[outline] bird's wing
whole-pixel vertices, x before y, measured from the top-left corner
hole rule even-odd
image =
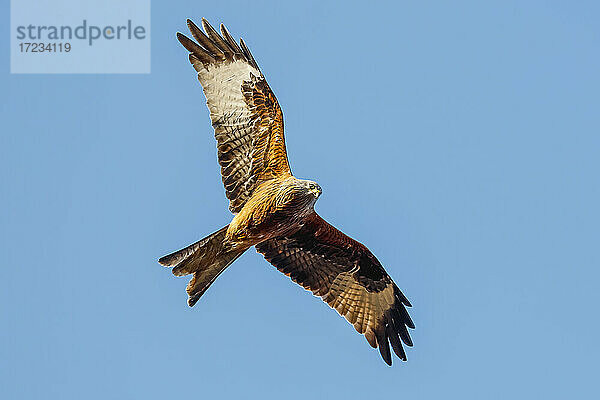
[[[182,45],[190,52],[189,59],[196,71],[206,97],[212,123],[217,141],[219,163],[227,197],[230,201],[229,209],[235,213],[239,212],[258,184],[262,181],[291,174],[285,146],[283,127],[283,115],[276,98],[242,39],[238,45],[223,25],[221,25],[221,36],[205,19],[201,19],[204,32],[188,19],[188,27],[196,42],[178,32],[177,36]]]
[[[313,212],[299,231],[289,237],[275,238],[256,245],[257,250],[280,271],[289,276],[292,280],[321,298],[350,322],[359,333],[364,334],[371,347],[378,347],[385,362],[391,365],[390,342],[394,351],[402,360],[407,360],[401,341],[407,345],[413,346],[407,327],[414,329],[414,325],[405,307],[411,304],[395,284],[374,255],[363,245],[335,228]]]

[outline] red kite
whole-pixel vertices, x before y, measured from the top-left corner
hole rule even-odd
[[[276,98],[243,40],[238,45],[222,24],[220,34],[203,18],[204,33],[191,20],[186,21],[195,41],[177,32],[178,41],[189,51],[189,59],[197,73],[206,98],[217,143],[219,163],[230,211],[235,214],[229,225],[185,248],[160,259],[159,264],[170,267],[176,276],[194,275],[187,287],[189,306],[193,306],[219,275],[252,245],[273,265],[292,280],[322,299],[347,319],[372,347],[378,347],[385,362],[391,366],[392,360],[389,345],[401,360],[407,360],[402,344],[413,346],[408,331],[414,325],[406,309],[411,304],[386,272],[376,257],[363,245],[330,225],[315,212],[314,205],[322,191],[314,181],[298,179],[292,175],[286,152],[282,111]]]

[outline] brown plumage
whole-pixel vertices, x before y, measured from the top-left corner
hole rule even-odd
[[[160,259],[162,265],[173,267],[173,273],[178,276],[193,274],[187,288],[189,305],[193,306],[223,270],[253,245],[272,264],[298,284],[320,297],[349,321],[359,333],[364,334],[370,345],[378,348],[385,362],[391,365],[390,343],[398,358],[407,360],[402,344],[413,346],[408,331],[414,325],[406,309],[410,304],[376,258],[365,246],[344,234],[323,220],[314,210],[314,205],[321,193],[321,188],[315,182],[297,179],[291,174],[283,135],[283,115],[278,102],[243,40],[238,45],[222,24],[221,35],[202,18],[204,32],[188,19],[188,26],[196,42],[178,32],[177,38],[190,53],[189,59],[196,71],[205,94],[217,143],[219,164],[230,209],[235,215],[230,224],[196,243]]]

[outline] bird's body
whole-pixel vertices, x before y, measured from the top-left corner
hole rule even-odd
[[[321,192],[320,187],[314,182],[300,180],[291,176],[280,178],[275,178],[264,182],[259,185],[238,214],[236,214],[230,223],[226,235],[228,242],[240,247],[245,246],[250,247],[272,238],[284,236],[292,234],[298,230],[308,215],[313,211],[313,207]]]
[[[364,334],[371,347],[378,347],[384,360],[391,365],[390,343],[396,355],[406,361],[402,343],[413,345],[407,329],[415,327],[405,308],[411,305],[372,253],[362,244],[344,234],[323,220],[313,208],[322,191],[316,182],[294,178],[289,167],[283,131],[283,115],[276,99],[243,40],[238,45],[222,24],[220,36],[203,18],[204,33],[188,19],[188,26],[196,42],[178,33],[179,40],[190,53],[188,58],[196,70],[205,94],[217,142],[218,156],[223,181],[234,217],[228,225],[192,245],[159,259],[161,264],[172,268],[176,276],[194,275],[187,287],[189,305],[193,306],[222,272],[250,247],[254,246],[270,263],[303,287],[320,297],[349,321],[359,333]]]

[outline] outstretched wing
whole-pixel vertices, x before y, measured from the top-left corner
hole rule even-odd
[[[291,174],[286,152],[283,129],[283,115],[277,100],[266,81],[253,57],[243,41],[238,45],[222,24],[220,36],[206,20],[202,19],[203,32],[191,21],[187,20],[188,28],[197,42],[178,32],[177,36],[182,45],[190,52],[189,59],[198,74],[198,78],[204,90],[217,143],[219,163],[227,197],[230,201],[229,209],[235,213],[239,212],[257,185],[262,181]]]
[[[394,351],[402,360],[407,360],[401,341],[407,345],[413,346],[407,327],[414,329],[414,325],[405,307],[411,304],[395,284],[377,259],[365,246],[342,233],[313,212],[301,229],[289,237],[271,239],[256,246],[257,250],[280,271],[289,276],[292,280],[321,298],[348,320],[360,334],[364,334],[371,347],[379,347],[381,355],[387,364],[391,365],[390,342]]]

